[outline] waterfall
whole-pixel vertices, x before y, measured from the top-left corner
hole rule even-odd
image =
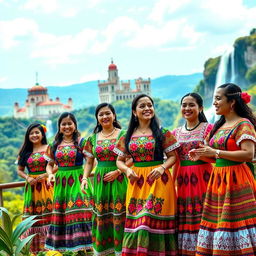
[[[51,120],[47,120],[46,123],[47,133],[47,137],[48,139],[52,137],[54,134],[53,135],[52,121]]]
[[[235,82],[236,75],[235,72],[234,48],[233,47],[228,49],[227,49],[221,57],[219,65],[217,72],[215,85],[214,89],[213,98],[218,87],[223,84],[226,83],[231,82]],[[213,105],[214,104],[212,104],[210,108],[205,111],[205,113],[207,118],[210,123],[215,123],[213,122],[217,121],[218,117],[215,113],[215,109]],[[229,71],[229,63],[231,64],[230,67],[230,74]],[[212,102],[213,103],[214,102],[214,98]]]

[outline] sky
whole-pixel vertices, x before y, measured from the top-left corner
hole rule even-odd
[[[226,49],[231,47],[237,37],[249,35],[252,28],[256,28],[256,0],[250,0],[91,0],[0,0],[0,88],[30,88],[36,83],[36,72],[38,72],[38,82],[44,86],[63,86],[90,81],[107,79],[107,70],[112,58],[118,69],[120,80],[133,79],[140,77],[147,78],[155,78],[166,75],[179,75],[203,72],[204,63],[209,58],[221,55]]]

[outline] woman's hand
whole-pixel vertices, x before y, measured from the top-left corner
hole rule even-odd
[[[85,195],[86,193],[85,189],[88,189],[88,178],[83,178],[80,186],[81,190]]]
[[[51,173],[52,174],[48,174],[47,183],[49,186],[50,186],[52,182],[55,182],[55,175]]]
[[[129,177],[129,179],[132,184],[137,180],[139,179],[138,175],[130,168],[128,167],[126,170],[126,175],[128,179]]]
[[[30,185],[34,185],[38,182],[37,181],[35,178],[28,176],[26,180],[27,180],[27,181]]]
[[[104,175],[103,181],[106,182],[111,182],[115,180],[121,173],[119,170],[114,170],[116,171],[112,171]]]
[[[37,182],[41,182],[45,180],[46,177],[48,177],[48,174],[42,174],[38,176],[37,176],[36,180]]]
[[[160,167],[155,168],[148,174],[147,178],[153,181],[161,177],[162,174],[164,173],[165,169],[163,166],[158,166]]]
[[[192,161],[196,161],[201,157],[208,157],[210,158],[215,157],[216,153],[216,150],[208,146],[204,145],[199,145],[199,148],[193,149],[189,151],[189,157]]]

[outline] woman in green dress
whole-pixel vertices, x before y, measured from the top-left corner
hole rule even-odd
[[[65,112],[60,115],[58,122],[58,130],[54,140],[53,145],[49,146],[44,157],[48,160],[46,170],[49,176],[48,178],[48,182],[55,181],[54,187],[53,208],[51,223],[47,236],[46,243],[46,248],[50,250],[65,251],[82,251],[92,248],[91,227],[92,223],[91,221],[92,213],[85,195],[80,191],[80,185],[83,175],[83,164],[85,156],[83,153],[83,148],[85,144],[85,139],[80,137],[75,116],[71,113]],[[59,166],[55,177],[53,167],[54,163]]]
[[[116,160],[117,156],[113,151],[119,138],[124,134],[117,120],[115,111],[112,105],[107,103],[103,103],[97,106],[95,113],[97,124],[92,135],[88,139],[83,151],[87,155],[87,159],[81,186],[81,190],[88,195],[92,192],[92,196],[90,201],[93,207],[93,220],[92,231],[94,255],[121,255],[125,216],[125,203],[127,184],[127,177],[119,171],[116,165]],[[93,193],[88,178],[93,168],[95,158],[97,160],[97,164],[94,176]]]

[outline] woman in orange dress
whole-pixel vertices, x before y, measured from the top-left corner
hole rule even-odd
[[[206,137],[212,129],[213,125],[208,123],[203,111],[203,101],[200,95],[196,93],[188,93],[181,98],[181,114],[185,120],[185,124],[175,129],[173,133],[181,147],[177,148],[178,158],[173,169],[176,170],[177,184],[177,198],[178,220],[178,237],[179,255],[187,256],[191,256],[195,255],[196,251],[197,238],[201,219],[204,200],[208,183],[212,169],[212,164],[201,160],[195,161],[191,161],[189,158],[188,153],[191,149],[198,148],[200,144],[203,144]]]
[[[122,172],[125,172],[129,180],[126,199],[126,217],[122,251],[122,255],[136,255],[140,256],[153,255],[177,255],[176,220],[176,197],[173,179],[169,170],[174,163],[176,159],[174,150],[179,146],[174,136],[166,129],[160,128],[155,112],[153,100],[145,94],[141,94],[134,98],[132,105],[132,113],[128,129],[126,135],[121,137],[114,151],[118,154],[117,165]],[[125,163],[127,155],[133,157],[134,167],[130,169]],[[167,158],[165,162],[163,161],[165,152]]]
[[[216,109],[216,114],[221,115],[220,119],[216,122],[212,130],[208,139],[209,146],[202,146],[200,148],[190,151],[190,157],[195,160],[199,157],[205,157],[216,158],[216,163],[209,181],[206,195],[198,238],[196,255],[242,255],[251,256],[256,255],[256,183],[253,174],[245,162],[251,162],[255,154],[255,149],[256,135],[255,131],[256,125],[256,119],[248,105],[250,98],[248,94],[241,91],[240,87],[231,83],[220,85],[217,90],[214,97],[214,105]]]

